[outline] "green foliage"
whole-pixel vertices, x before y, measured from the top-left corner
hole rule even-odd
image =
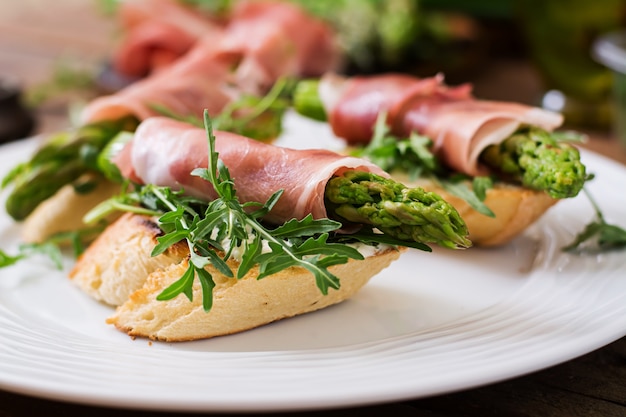
[[[610,224],[605,220],[604,216],[597,203],[587,189],[582,189],[594,208],[596,218],[588,224],[585,227],[575,238],[573,242],[563,248],[564,251],[573,253],[592,252],[590,253],[604,252],[612,250],[622,249],[626,247],[626,230],[618,226]]]

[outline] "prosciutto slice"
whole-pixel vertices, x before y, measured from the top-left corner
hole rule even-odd
[[[159,114],[152,105],[159,104],[181,115],[200,115],[206,107],[212,115],[219,112],[225,105],[243,94],[262,95],[281,77],[318,76],[327,71],[335,69],[339,62],[339,53],[330,28],[292,4],[278,1],[246,1],[238,2],[223,33],[217,39],[214,35],[199,39],[190,51],[170,66],[147,77],[112,95],[96,99],[85,108],[81,116],[81,122],[86,123],[133,114],[141,120]]]
[[[336,69],[340,63],[340,52],[333,33],[329,26],[307,14],[300,8],[287,2],[261,1],[246,1],[238,3],[231,15],[231,22],[228,26],[226,35],[219,46],[223,54],[235,55],[239,62],[235,75],[239,85],[247,85],[249,90],[269,88],[280,76],[317,77],[332,69]]]
[[[113,68],[118,72],[128,77],[143,77],[152,72],[166,67],[190,50],[198,39],[219,36],[223,30],[223,22],[202,13],[175,0],[125,0],[119,4],[117,17],[120,23],[123,35],[112,60]]]
[[[81,120],[84,124],[104,120],[112,120],[132,114],[140,120],[161,114],[156,106],[162,106],[176,114],[200,117],[204,108],[208,109],[211,114],[219,113],[225,105],[239,97],[242,93],[227,82],[230,71],[228,60],[215,60],[215,48],[212,40],[202,40],[190,52],[171,66],[148,77],[138,81],[113,94],[97,98],[89,103],[81,113]]]
[[[256,141],[229,132],[215,131],[215,147],[219,157],[228,168],[235,185],[240,202],[265,202],[275,192],[282,189],[284,193],[265,220],[279,224],[293,218],[302,219],[311,213],[315,219],[328,217],[324,203],[325,186],[330,178],[350,169],[372,172],[388,177],[379,167],[363,159],[342,155],[326,150],[300,150],[284,148]],[[208,166],[208,143],[205,130],[164,117],[154,117],[141,123],[132,139],[118,156],[116,163],[123,175],[138,183],[148,183],[171,187],[177,190],[183,189],[187,194],[208,200],[214,199],[216,195],[212,185],[201,178],[191,175],[192,169]]]
[[[320,95],[335,134],[346,139],[351,144],[364,144],[370,142],[376,117],[382,111],[387,112],[387,120],[391,133],[400,137],[406,137],[413,131],[431,138],[434,142],[433,151],[449,168],[470,175],[480,175],[488,172],[479,162],[480,153],[490,145],[500,143],[522,126],[536,126],[551,131],[559,127],[563,121],[562,115],[535,107],[517,103],[481,100],[474,98],[469,84],[452,87],[445,85],[441,75],[423,79],[393,74],[353,78],[342,78],[331,74],[322,78],[320,84]]]

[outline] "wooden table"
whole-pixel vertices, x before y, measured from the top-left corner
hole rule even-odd
[[[553,417],[626,416],[626,337],[603,348],[567,363],[511,380],[475,389],[435,397],[369,407],[314,412],[297,415],[324,416],[372,416],[383,415],[406,416],[529,416]],[[53,3],[40,0],[4,0],[0,5],[0,75],[16,76],[26,88],[46,82],[60,59],[74,60],[82,65],[96,67],[111,51],[111,41],[116,26],[94,10],[93,3],[82,0],[58,0]],[[524,61],[499,61],[485,70],[475,81],[477,93],[487,98],[531,100],[540,87],[534,73]],[[39,399],[0,390],[0,417],[55,416],[108,416],[112,413],[110,409]],[[38,132],[49,132],[67,125],[67,101],[51,101],[37,109]],[[626,164],[626,151],[609,132],[593,132],[591,141],[585,146]],[[128,410],[114,410],[116,416],[175,416],[183,414],[147,412]]]

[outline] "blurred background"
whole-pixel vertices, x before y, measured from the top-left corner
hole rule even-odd
[[[518,101],[564,112],[568,126],[610,135],[615,133],[618,112],[614,104],[617,72],[593,54],[594,43],[604,35],[618,31],[626,24],[626,0],[289,0],[298,3],[335,26],[348,59],[345,71],[350,74],[401,71],[423,76],[444,73],[448,84],[471,82],[478,98]],[[0,4],[0,76],[24,87],[20,99],[35,116],[32,131],[53,129],[48,123],[61,113],[71,112],[71,105],[103,93],[99,79],[103,66],[111,56],[121,35],[115,16],[116,1],[112,0],[57,0],[53,3],[40,0],[3,0]],[[216,13],[231,5],[229,0],[182,0],[204,12]]]

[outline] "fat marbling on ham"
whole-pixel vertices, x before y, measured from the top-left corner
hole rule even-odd
[[[387,115],[387,120],[391,133],[399,137],[407,137],[413,131],[433,139],[433,152],[450,168],[469,175],[480,175],[486,172],[479,162],[479,156],[487,146],[500,143],[522,126],[536,126],[551,131],[559,127],[563,120],[562,115],[524,104],[476,99],[472,94],[469,83],[454,87],[446,86],[441,75],[422,79],[405,75],[393,74],[347,78],[328,73],[320,81],[319,93],[334,133],[351,144],[366,144],[371,140],[375,121],[378,114],[384,111]]]
[[[315,219],[328,217],[324,202],[325,187],[330,178],[351,169],[375,173],[387,177],[389,176],[377,166],[363,159],[342,155],[331,151],[314,149],[300,150],[285,148],[257,141],[229,132],[215,131],[215,149],[219,157],[228,168],[240,202],[257,202],[264,203],[278,190],[285,191],[265,220],[279,224],[293,218],[302,219],[311,213]],[[195,169],[208,167],[208,142],[206,130],[164,117],[154,117],[141,122],[133,138],[124,148],[115,161],[123,176],[139,183],[167,186],[208,201],[217,197],[213,186],[205,180],[190,174]]]
[[[340,53],[330,28],[295,5],[279,1],[242,1],[237,3],[229,18],[229,22],[219,35],[212,34],[198,39],[191,50],[171,65],[111,95],[98,98],[85,107],[81,115],[81,122],[86,123],[113,119],[127,115],[134,115],[141,120],[159,114],[152,105],[157,104],[183,116],[201,116],[205,108],[213,115],[242,94],[263,95],[281,77],[319,76],[323,73],[337,68],[340,62]]]

